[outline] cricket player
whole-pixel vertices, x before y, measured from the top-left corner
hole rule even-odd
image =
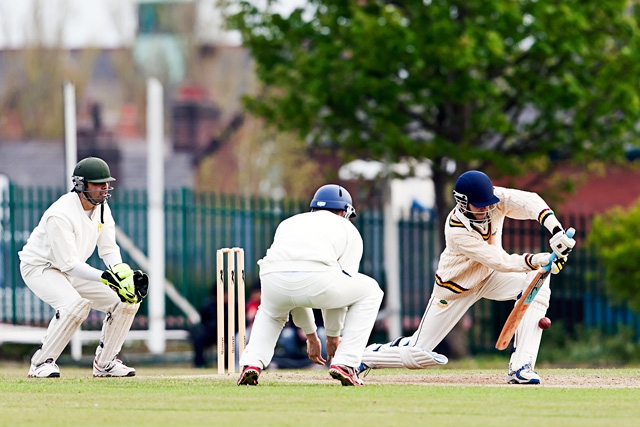
[[[26,284],[33,293],[56,310],[40,347],[31,358],[28,378],[46,378],[61,377],[56,361],[80,325],[86,318],[92,308],[106,313],[99,344],[96,350],[93,366],[93,377],[129,377],[135,375],[135,369],[127,366],[117,357],[142,299],[146,296],[148,287],[148,276],[139,270],[134,272],[128,265],[122,262],[120,251],[115,239],[115,224],[107,201],[110,196],[112,178],[108,166],[102,159],[91,157],[82,160],[76,165],[72,178],[73,190],[62,196],[45,211],[40,221],[19,253],[21,274]],[[104,272],[85,263],[97,247],[99,255],[107,267]]]
[[[475,302],[482,298],[501,301],[517,299],[535,275],[537,269],[550,263],[550,253],[525,254],[510,254],[502,249],[502,232],[505,218],[520,220],[536,220],[551,233],[550,245],[559,258],[550,265],[552,274],[557,274],[563,266],[569,253],[575,245],[575,240],[568,236],[553,212],[541,197],[534,193],[493,186],[489,177],[481,172],[472,170],[464,173],[457,179],[454,191],[456,206],[448,216],[444,230],[446,246],[440,257],[433,291],[418,328],[411,337],[400,337],[387,344],[373,344],[366,348],[360,370],[390,367],[405,367],[411,369],[421,369],[433,365],[448,363],[446,357],[433,351]],[[513,384],[540,384],[540,377],[534,370],[542,334],[537,322],[546,314],[550,298],[549,277],[547,277],[516,331],[506,381]]]
[[[256,314],[248,344],[240,358],[241,373],[237,385],[257,385],[260,372],[271,363],[277,340],[291,312],[294,323],[306,333],[308,357],[315,363],[322,364],[326,362],[321,353],[321,345],[317,335],[312,308],[322,309],[325,323],[327,357],[330,361],[329,374],[346,386],[359,386],[364,385],[357,372],[365,348],[374,325],[383,296],[382,290],[374,279],[358,272],[363,252],[363,242],[357,228],[349,221],[357,215],[350,194],[343,188],[333,183],[318,188],[310,205],[312,211],[295,215],[280,223],[275,233],[274,239],[264,258],[259,261],[262,292],[260,305]]]

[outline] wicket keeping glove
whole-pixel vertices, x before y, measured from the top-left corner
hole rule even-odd
[[[140,270],[135,270],[133,276],[134,285],[135,289],[135,293],[138,303],[147,296],[149,283],[148,275]]]
[[[566,257],[571,251],[574,247],[576,243],[575,239],[569,237],[565,231],[561,230],[552,236],[549,242],[550,246],[555,254],[560,258]],[[568,230],[573,230],[572,234],[576,232],[571,228]]]
[[[130,304],[134,304],[138,302],[135,292],[134,277],[134,272],[126,263],[120,263],[104,271],[101,276],[101,282],[110,287],[117,294],[121,301]]]

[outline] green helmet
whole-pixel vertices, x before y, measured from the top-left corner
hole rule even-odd
[[[115,178],[111,177],[109,168],[106,162],[99,158],[93,157],[89,157],[78,162],[74,170],[73,175],[77,177],[82,177],[84,182],[99,183],[110,182],[115,181]]]
[[[85,191],[85,183],[102,183],[115,181],[115,178],[111,177],[109,168],[106,162],[99,158],[93,157],[89,157],[82,160],[75,166],[72,179],[75,191],[80,193]]]

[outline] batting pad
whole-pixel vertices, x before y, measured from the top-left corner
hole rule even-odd
[[[367,347],[363,354],[362,363],[373,369],[382,368],[396,368],[423,369],[430,366],[447,364],[448,360],[446,356],[433,352],[429,352],[415,346],[403,346],[393,345],[395,342],[384,344],[373,344]]]
[[[139,304],[128,304],[120,302],[112,313],[108,313],[104,321],[102,331],[100,343],[96,350],[96,361],[98,366],[105,367],[114,359],[121,349],[127,334],[131,327],[135,315],[139,308]]]
[[[33,356],[31,360],[32,364],[37,366],[49,359],[57,360],[60,355],[69,342],[81,323],[85,320],[89,313],[91,306],[90,300],[79,298],[63,309],[59,310],[51,321],[48,327],[47,334],[43,339],[43,343]]]
[[[545,311],[549,306],[551,291],[549,285],[549,277],[547,279],[536,295],[533,301],[538,303],[545,307]]]
[[[547,306],[537,301],[537,297],[543,292],[543,287],[532,303],[531,303],[515,333],[514,342],[514,350],[510,359],[510,370],[517,370],[529,363],[534,370],[543,331],[538,325],[539,320],[546,315]]]

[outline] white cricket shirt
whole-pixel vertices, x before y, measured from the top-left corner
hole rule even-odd
[[[22,250],[18,254],[21,261],[26,264],[33,266],[40,266],[49,265],[63,272],[68,272],[81,263],[85,263],[97,247],[100,258],[117,252],[119,257],[120,250],[115,239],[115,223],[108,204],[104,203],[104,224],[101,223],[101,206],[96,207],[89,218],[84,210],[77,193],[71,192],[62,196],[45,211],[39,223],[31,234]]]
[[[448,215],[445,227],[445,236],[446,246],[440,257],[436,275],[436,285],[433,293],[439,298],[450,299],[455,295],[465,294],[467,291],[479,288],[494,271],[507,272],[529,272],[536,268],[526,263],[524,254],[509,254],[502,248],[502,235],[505,217],[520,220],[537,220],[550,231],[559,224],[553,212],[542,198],[536,193],[500,187],[494,187],[494,193],[500,200],[491,213],[491,221],[481,226],[470,222],[462,213],[455,209]],[[531,247],[529,251],[538,252],[537,248]]]
[[[363,252],[363,242],[360,234],[356,227],[347,219],[325,210],[313,211],[295,215],[281,222],[277,228],[272,245],[267,251],[265,257],[258,261],[261,274],[276,272],[301,271],[321,271],[339,268],[352,275],[358,272],[359,266]]]

